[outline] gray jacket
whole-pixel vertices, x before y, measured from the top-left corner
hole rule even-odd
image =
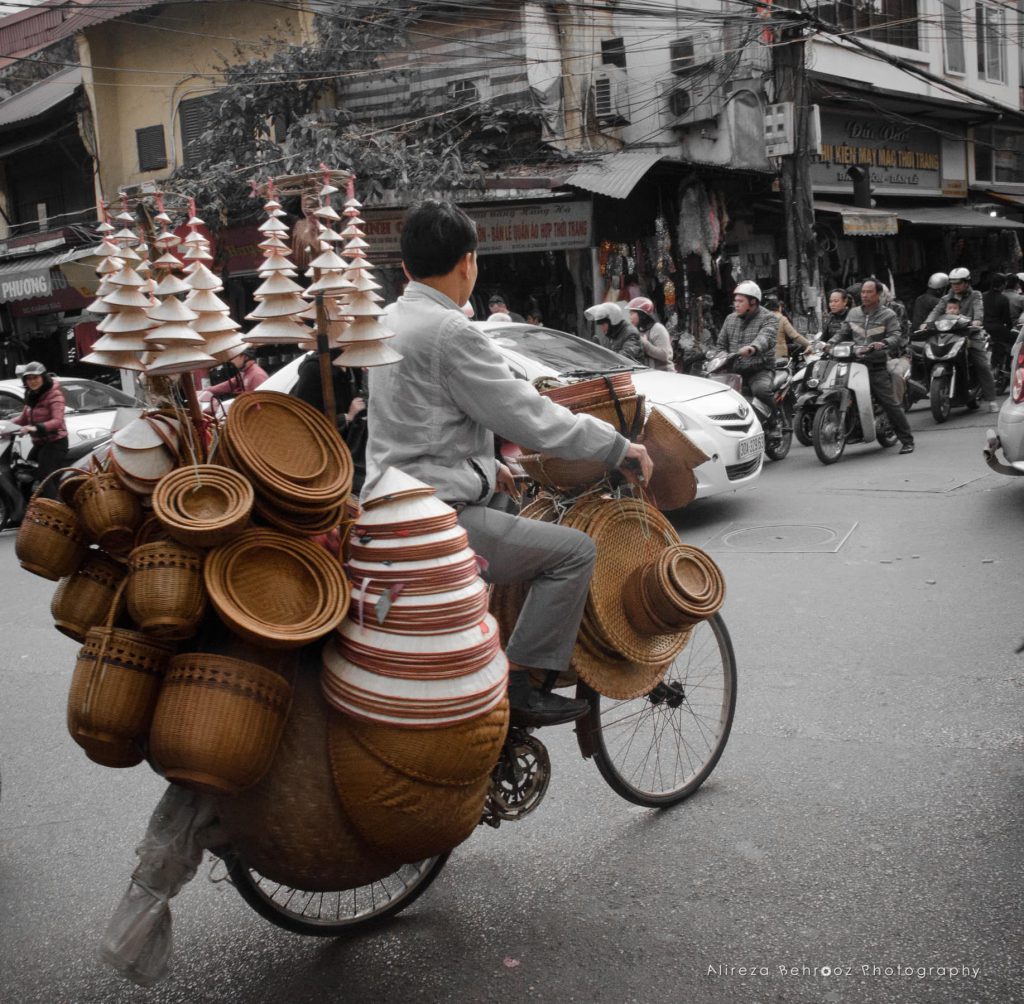
[[[448,502],[487,502],[494,490],[497,466],[494,451],[494,433],[529,450],[543,451],[567,459],[599,459],[616,468],[623,460],[629,442],[609,425],[584,414],[578,416],[540,395],[528,381],[515,378],[488,336],[464,316],[460,307],[434,288],[414,281],[388,310],[384,322],[396,335],[387,343],[404,357],[399,363],[369,369],[369,391],[366,494],[385,470],[393,466],[436,488],[439,497]]]
[[[717,349],[732,353],[747,345],[753,345],[757,354],[748,362],[748,369],[753,370],[756,365],[755,360],[765,367],[769,366],[773,360],[780,318],[760,305],[756,311],[742,316],[735,313],[730,314],[723,324],[716,341]]]
[[[971,287],[969,294],[960,298],[960,314],[969,318],[971,322],[976,322],[980,328],[984,319],[984,304],[982,294]],[[945,314],[946,306],[950,299],[956,298],[954,293],[948,293],[941,298],[928,315],[926,323],[933,322]]]
[[[900,350],[904,340],[898,317],[892,309],[879,304],[873,313],[865,313],[864,307],[858,306],[851,308],[847,315],[845,325],[828,340],[829,345],[845,340],[851,340],[858,345],[865,345],[876,341],[885,343],[887,352],[894,354]],[[885,358],[880,350],[876,353],[870,353],[862,360],[871,365],[883,363]]]

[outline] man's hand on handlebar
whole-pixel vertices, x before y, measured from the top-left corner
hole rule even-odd
[[[629,483],[644,485],[649,483],[654,469],[653,462],[646,448],[642,445],[634,443],[630,443],[627,449],[625,457],[619,469]]]
[[[755,354],[756,348],[752,345],[746,345],[738,350],[738,355],[744,358],[747,358]]]

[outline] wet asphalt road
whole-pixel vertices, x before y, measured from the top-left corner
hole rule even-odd
[[[661,813],[620,801],[578,753],[568,729],[545,731],[555,773],[544,805],[525,821],[478,832],[458,850],[432,889],[387,929],[342,941],[309,939],[275,929],[249,910],[229,885],[207,881],[208,864],[173,903],[175,947],[170,977],[151,991],[133,987],[98,962],[98,941],[134,865],[133,847],[163,786],[145,767],[115,772],[90,764],[65,733],[64,702],[77,646],[53,631],[47,613],[53,585],[17,569],[11,533],[0,537],[3,643],[0,652],[0,1000],[7,1002],[421,1002],[546,1001],[625,1002],[1008,1002],[1022,1000],[1022,818],[1024,658],[1013,651],[1024,630],[1024,483],[988,473],[980,454],[987,416],[960,415],[940,429],[919,409],[912,414],[919,449],[911,457],[855,446],[836,467],[825,468],[803,447],[765,471],[757,487],[698,505],[676,517],[683,540],[707,546],[727,575],[726,609],[740,668],[739,702],[732,738],[712,779],[688,802]]]

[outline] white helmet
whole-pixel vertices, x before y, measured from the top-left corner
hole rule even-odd
[[[1019,272],[1021,273],[1016,273],[1017,278],[1020,283],[1024,286],[1024,272]]]
[[[938,292],[943,291],[948,285],[949,281],[949,277],[946,273],[938,272],[930,276],[927,284],[929,289]]]
[[[759,286],[755,282],[747,280],[740,283],[736,286],[733,292],[734,295],[742,295],[760,302],[762,298],[762,292]]]
[[[964,267],[958,267],[951,270],[948,277],[950,282],[963,281],[970,282],[971,276],[970,270]]]
[[[616,303],[600,303],[587,308],[584,312],[585,317],[592,322],[596,322],[605,321],[612,325],[617,325],[621,323],[625,320],[625,315],[621,306]]]

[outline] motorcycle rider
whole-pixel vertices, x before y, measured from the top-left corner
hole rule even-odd
[[[947,273],[937,272],[928,277],[927,290],[916,298],[912,311],[912,330],[917,330],[925,324],[932,310],[948,289],[949,279]]]
[[[733,364],[733,371],[741,376],[750,393],[765,405],[770,415],[770,424],[774,427],[769,436],[781,438],[781,432],[778,428],[778,415],[774,400],[773,381],[774,351],[778,335],[779,318],[761,305],[762,291],[756,283],[748,280],[738,283],[733,292],[734,312],[727,317],[717,337],[716,346],[718,350],[738,354],[740,358]]]
[[[648,364],[651,368],[674,372],[673,348],[670,336],[666,327],[658,321],[654,304],[648,297],[635,297],[627,305],[632,323],[638,330],[641,343]]]
[[[867,368],[871,394],[886,413],[901,443],[900,454],[908,454],[914,451],[914,438],[902,407],[896,401],[890,375],[886,365],[888,354],[900,351],[903,339],[896,313],[882,304],[883,283],[872,276],[862,282],[860,292],[861,305],[851,308],[843,328],[829,339],[827,344],[832,345],[845,340],[851,340],[857,345],[870,347],[871,351],[858,358]]]
[[[775,358],[780,359],[788,359],[790,355],[790,344],[794,343],[800,346],[807,352],[811,346],[811,342],[794,328],[792,324],[784,314],[781,302],[777,296],[769,295],[765,297],[764,304],[765,309],[777,316],[779,320],[779,328],[775,348]]]
[[[42,363],[34,361],[25,365],[21,372],[21,378],[25,391],[25,405],[21,414],[13,418],[12,422],[24,428],[16,435],[30,435],[33,444],[27,459],[37,462],[37,479],[41,481],[63,466],[68,450],[68,436],[65,420],[66,400],[58,382]],[[57,498],[56,487],[51,481],[43,490],[43,495],[52,499]]]
[[[641,364],[646,365],[647,361],[638,331],[627,319],[622,307],[616,303],[602,303],[591,306],[584,311],[584,316],[595,324],[595,342]]]
[[[853,298],[847,290],[841,288],[837,288],[830,291],[828,298],[828,314],[823,318],[822,331],[822,340],[826,342],[843,329],[849,311],[853,304]]]
[[[1017,274],[1009,273],[1006,277],[1006,283],[1003,292],[1010,304],[1011,328],[1016,326],[1024,309],[1024,295],[1020,290],[1020,280]]]
[[[999,407],[995,400],[995,386],[983,330],[984,306],[982,295],[970,285],[970,270],[964,267],[956,267],[949,272],[950,292],[941,298],[928,315],[927,322],[933,322],[945,312],[945,302],[954,297],[960,301],[960,313],[970,319],[973,332],[968,341],[968,349],[971,365],[975,370],[980,384],[982,401],[989,412],[997,412]]]

